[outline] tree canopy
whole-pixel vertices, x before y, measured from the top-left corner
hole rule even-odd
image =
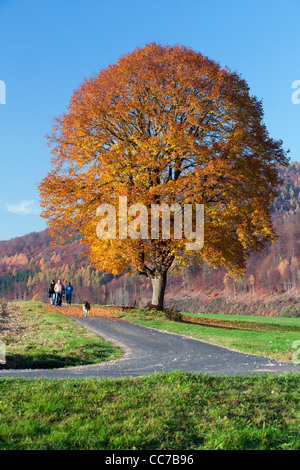
[[[167,271],[170,267],[177,268],[193,259],[200,263],[204,260],[215,267],[225,266],[231,275],[240,275],[245,268],[248,256],[254,251],[262,250],[268,242],[276,239],[271,216],[271,204],[275,199],[280,182],[277,169],[288,162],[281,142],[271,138],[263,121],[262,103],[250,93],[248,85],[240,76],[197,52],[182,46],[163,46],[156,44],[149,44],[121,57],[119,61],[86,80],[73,94],[66,112],[55,120],[49,142],[52,147],[52,170],[39,185],[43,215],[47,219],[50,232],[63,242],[76,231],[83,235],[83,242],[90,247],[90,259],[93,265],[103,271],[119,274],[130,269],[151,278],[153,286],[153,303],[162,308]],[[169,239],[139,238],[98,239],[96,231],[99,220],[96,209],[102,204],[112,204],[118,212],[118,196],[127,196],[128,205],[141,204],[148,208],[153,204],[203,204],[205,213],[204,244],[201,250],[185,250],[186,239],[175,238],[173,232]]]

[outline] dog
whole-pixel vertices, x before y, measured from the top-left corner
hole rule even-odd
[[[89,316],[90,310],[91,306],[90,308],[90,303],[88,301],[84,301],[83,306],[83,313],[85,316]]]

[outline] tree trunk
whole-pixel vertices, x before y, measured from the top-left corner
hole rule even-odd
[[[164,306],[164,297],[166,285],[167,277],[167,271],[162,273],[158,273],[150,278],[152,285],[153,290],[152,301],[152,305],[154,305],[160,310],[162,310]]]

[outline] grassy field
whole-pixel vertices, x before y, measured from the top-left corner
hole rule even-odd
[[[219,314],[193,313],[187,313],[183,312],[183,314],[190,316],[223,320],[235,321],[250,322],[260,323],[268,325],[271,324],[284,326],[292,326],[300,329],[300,319],[298,318],[277,317],[273,317],[248,315],[224,314]]]
[[[281,318],[237,315],[187,314],[191,318],[203,319],[203,324],[184,323],[170,320],[160,313],[152,310],[142,309],[137,308],[123,312],[113,307],[106,307],[120,317],[139,324],[174,333],[181,334],[247,353],[251,353],[285,361],[291,361],[294,352],[293,343],[300,340],[300,319],[296,318]]]
[[[131,379],[46,380],[0,379],[0,450],[148,450],[181,450],[300,450],[299,421],[300,376],[292,374],[282,376],[230,377],[211,377],[200,374],[175,372]]]
[[[300,450],[299,419],[300,375],[298,374],[220,377],[177,372],[114,380],[110,379],[32,379],[0,378],[0,450],[244,450]],[[0,317],[1,335],[7,342],[7,359],[16,367],[27,365],[45,367],[91,363],[119,357],[122,351],[83,329],[62,313],[79,314],[76,308],[59,310],[41,303],[23,302],[6,306]],[[170,321],[160,314],[139,309],[123,312],[115,307],[92,307],[94,315],[119,315],[132,321],[156,328],[186,334],[219,344],[224,343],[231,346],[236,341],[240,349],[251,347],[255,353],[268,352],[271,358],[275,352],[274,345],[277,335],[284,338],[277,342],[281,355],[284,351],[284,341],[289,342],[299,338],[297,319],[244,318],[228,318],[236,327],[238,323],[254,321],[253,331],[212,327]],[[268,330],[273,323],[283,327],[292,326],[297,331],[275,330]],[[267,327],[259,331],[255,330],[259,321]],[[263,343],[269,340],[273,342],[267,347]]]
[[[65,316],[53,310],[45,304],[34,302],[16,302],[2,305],[0,313],[0,339],[6,343],[6,365],[0,364],[0,368],[53,368],[89,364],[115,359],[122,355],[121,349],[114,346],[88,331]]]

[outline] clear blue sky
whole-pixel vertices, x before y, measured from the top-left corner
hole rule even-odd
[[[0,205],[0,241],[46,228],[45,221],[40,218],[37,185],[50,169],[50,154],[46,142],[45,135],[50,132],[53,118],[64,111],[73,92],[85,78],[117,61],[121,55],[150,42],[173,45],[178,44],[192,48],[240,73],[249,85],[252,93],[262,100],[265,112],[265,122],[272,137],[283,140],[285,149],[290,149],[290,157],[292,161],[300,160],[300,143],[299,138],[300,104],[292,104],[292,83],[300,78],[299,50],[300,46],[300,0],[253,0],[246,2],[238,0],[126,0],[0,0],[0,80],[5,83],[6,101],[3,105],[0,91],[0,150],[1,166]]]

